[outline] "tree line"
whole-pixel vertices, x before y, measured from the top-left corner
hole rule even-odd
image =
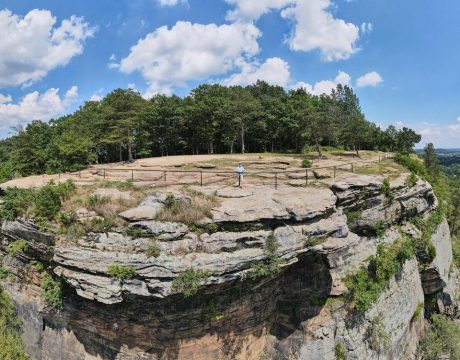
[[[398,130],[392,125],[385,130],[366,120],[357,98],[351,87],[339,85],[328,95],[313,95],[302,89],[286,91],[281,87],[260,81],[247,87],[236,86],[228,87],[217,84],[203,84],[194,89],[185,97],[157,95],[148,100],[132,89],[116,89],[99,101],[88,101],[72,114],[46,122],[39,120],[32,121],[24,128],[16,127],[14,135],[0,141],[0,178],[77,170],[89,164],[128,161],[145,157],[190,154],[248,152],[300,152],[305,149],[316,150],[321,157],[322,147],[337,147],[354,150],[358,154],[361,149],[392,151],[411,151],[414,145],[422,138],[408,127]]]

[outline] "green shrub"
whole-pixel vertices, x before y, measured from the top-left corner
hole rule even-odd
[[[166,196],[164,203],[164,205],[168,208],[172,208],[175,204],[176,206],[177,201],[173,194],[172,193],[168,193]]]
[[[207,230],[208,234],[212,234],[217,232],[218,230],[218,226],[214,223],[212,223],[207,225]]]
[[[303,159],[302,162],[301,167],[304,168],[311,168],[313,164],[312,161],[311,161],[307,159]]]
[[[31,189],[24,189],[12,188],[8,189],[3,197],[4,204],[0,207],[0,217],[4,219],[12,221],[18,217],[24,215],[34,201],[35,194],[35,190]]]
[[[265,252],[267,256],[267,260],[253,263],[249,272],[249,277],[255,280],[262,277],[272,276],[278,274],[281,270],[281,266],[284,262],[284,260],[276,254],[276,250],[279,248],[279,244],[278,244],[274,235],[270,234],[267,238],[265,244]]]
[[[2,280],[7,278],[9,274],[8,270],[7,270],[2,266],[0,266],[0,279],[2,279]]]
[[[384,194],[385,198],[385,204],[388,205],[393,203],[395,197],[392,188],[391,190],[390,180],[387,178],[386,177],[383,181],[381,188],[381,192]]]
[[[354,305],[357,311],[363,312],[369,309],[372,304],[376,302],[379,296],[389,283],[390,279],[400,270],[405,261],[406,261],[414,256],[414,252],[411,239],[403,238],[389,247],[382,243],[378,245],[377,254],[371,257],[368,267],[362,267],[354,274],[345,279],[345,283],[349,290],[349,299]]]
[[[380,313],[374,317],[371,322],[368,329],[368,339],[370,348],[378,353],[385,352],[389,350],[390,344],[390,336],[383,322],[383,318],[381,313]]]
[[[0,359],[11,360],[29,360],[29,358],[25,352],[20,333],[20,321],[17,316],[15,310],[14,303],[7,293],[0,288]]]
[[[418,179],[417,175],[413,172],[411,172],[411,173],[405,180],[405,184],[407,187],[411,187],[415,186],[418,180]]]
[[[36,218],[43,218],[48,220],[52,220],[59,212],[61,208],[61,201],[67,199],[75,189],[75,186],[73,182],[69,181],[55,185],[52,181],[37,191],[35,198],[34,205],[34,213]]]
[[[193,268],[189,268],[178,276],[172,281],[172,289],[181,293],[186,297],[190,297],[195,295],[198,291],[199,287],[204,283],[205,283],[209,275],[208,273],[200,270],[194,270]]]
[[[143,237],[143,235],[146,235],[142,229],[138,227],[129,227],[125,229],[124,234],[124,235],[132,237],[134,239]]]
[[[8,250],[8,255],[12,257],[13,257],[20,253],[24,253],[28,246],[28,244],[26,240],[16,240],[9,245]]]
[[[404,166],[417,175],[424,177],[426,176],[426,170],[424,164],[420,161],[416,159],[413,159],[410,155],[406,154],[400,154],[402,153],[395,155],[394,161],[399,164]]]
[[[121,280],[125,280],[132,279],[135,275],[136,271],[136,267],[131,266],[110,265],[108,269],[107,274],[112,277]]]
[[[431,323],[425,335],[420,342],[420,351],[423,358],[428,360],[447,359],[460,359],[460,333],[460,324],[441,315],[437,314],[433,314],[431,318]]]
[[[63,305],[62,290],[62,283],[59,281],[55,281],[49,273],[45,273],[42,280],[41,285],[42,292],[44,299],[50,308],[57,310],[62,309]]]
[[[224,317],[223,313],[218,311],[216,306],[214,302],[212,300],[208,303],[207,308],[207,316],[210,320],[211,319],[218,321],[223,319]]]
[[[71,226],[77,222],[77,217],[75,213],[73,212],[68,213],[64,212],[60,212],[59,215],[58,219],[61,224],[66,227],[67,227]]]
[[[97,233],[103,233],[108,232],[114,228],[115,226],[116,228],[116,222],[115,218],[111,217],[107,217],[99,218],[101,217],[97,217],[92,219],[91,220],[84,223],[84,228],[86,233],[90,232]]]
[[[7,190],[5,196],[3,197],[4,203],[0,210],[0,217],[9,220],[13,220],[20,216],[28,214],[33,214],[36,219],[52,220],[58,213],[61,207],[61,202],[69,197],[75,190],[75,186],[73,182],[67,181],[63,183],[57,184],[51,181],[40,189],[19,189],[13,188]]]
[[[353,230],[356,226],[358,220],[361,216],[362,214],[362,210],[357,210],[359,211],[353,211],[346,213],[347,219],[347,223],[350,230]]]
[[[335,346],[335,352],[336,360],[347,360],[347,353],[345,348],[342,343],[337,343]]]
[[[45,265],[41,262],[34,260],[33,259],[30,263],[30,265],[34,267],[39,273],[42,273],[45,269]]]
[[[412,321],[415,321],[421,318],[423,312],[424,306],[424,304],[423,303],[419,303],[416,308],[412,317]]]

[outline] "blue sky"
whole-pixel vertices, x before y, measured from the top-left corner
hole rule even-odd
[[[386,128],[389,124],[412,127],[423,135],[422,146],[431,140],[438,147],[460,147],[460,25],[460,3],[452,1],[334,0],[162,0],[32,1],[2,0],[0,6],[0,137],[8,136],[11,126],[38,118],[45,120],[74,111],[88,99],[98,99],[117,87],[133,87],[146,97],[156,93],[187,95],[190,89],[203,82],[246,85],[259,78],[289,89],[301,86],[313,93],[327,92],[339,82],[353,86],[358,95],[367,118]]]

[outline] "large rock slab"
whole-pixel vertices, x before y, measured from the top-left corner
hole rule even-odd
[[[447,221],[444,221],[438,228],[432,236],[431,240],[436,250],[436,256],[432,262],[420,273],[423,289],[426,294],[432,294],[444,288],[449,280],[449,275],[453,258],[449,227]]]
[[[154,220],[164,207],[164,205],[159,197],[154,195],[150,195],[138,206],[135,208],[129,209],[119,214],[121,217],[127,220],[132,221]]]
[[[220,205],[212,210],[213,222],[218,223],[238,223],[281,220],[306,221],[318,217],[326,216],[335,210],[336,197],[329,189],[321,188],[296,188],[289,187],[276,190],[268,188],[260,188],[254,189],[254,194],[244,198],[231,198],[223,200]]]

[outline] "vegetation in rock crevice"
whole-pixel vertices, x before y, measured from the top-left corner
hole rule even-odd
[[[345,279],[345,283],[349,290],[348,296],[354,308],[360,312],[364,312],[370,308],[378,299],[381,293],[388,285],[390,281],[401,269],[404,263],[415,255],[412,240],[404,237],[390,246],[383,243],[378,245],[376,255],[371,257],[368,266],[360,268],[357,272],[349,276]]]
[[[195,295],[198,291],[200,286],[204,284],[210,275],[209,273],[201,270],[196,270],[192,268],[189,268],[177,276],[172,282],[172,290],[182,293],[186,297],[191,297]]]
[[[0,287],[0,359],[28,360],[29,358],[25,352],[20,333],[20,322],[16,314],[14,304],[9,295]]]
[[[42,279],[41,284],[42,293],[43,297],[47,304],[51,309],[58,310],[62,309],[63,303],[62,282],[59,280],[54,280],[52,276],[48,273],[45,273]]]
[[[107,269],[107,274],[112,277],[121,280],[127,280],[131,279],[135,276],[136,270],[136,268],[132,266],[112,265]]]
[[[266,260],[253,263],[250,270],[248,274],[250,278],[254,279],[254,280],[259,278],[264,277],[272,276],[277,274],[281,271],[281,267],[285,260],[283,259],[275,253],[279,247],[274,234],[270,234],[267,238],[265,242],[265,252],[267,257]]]

